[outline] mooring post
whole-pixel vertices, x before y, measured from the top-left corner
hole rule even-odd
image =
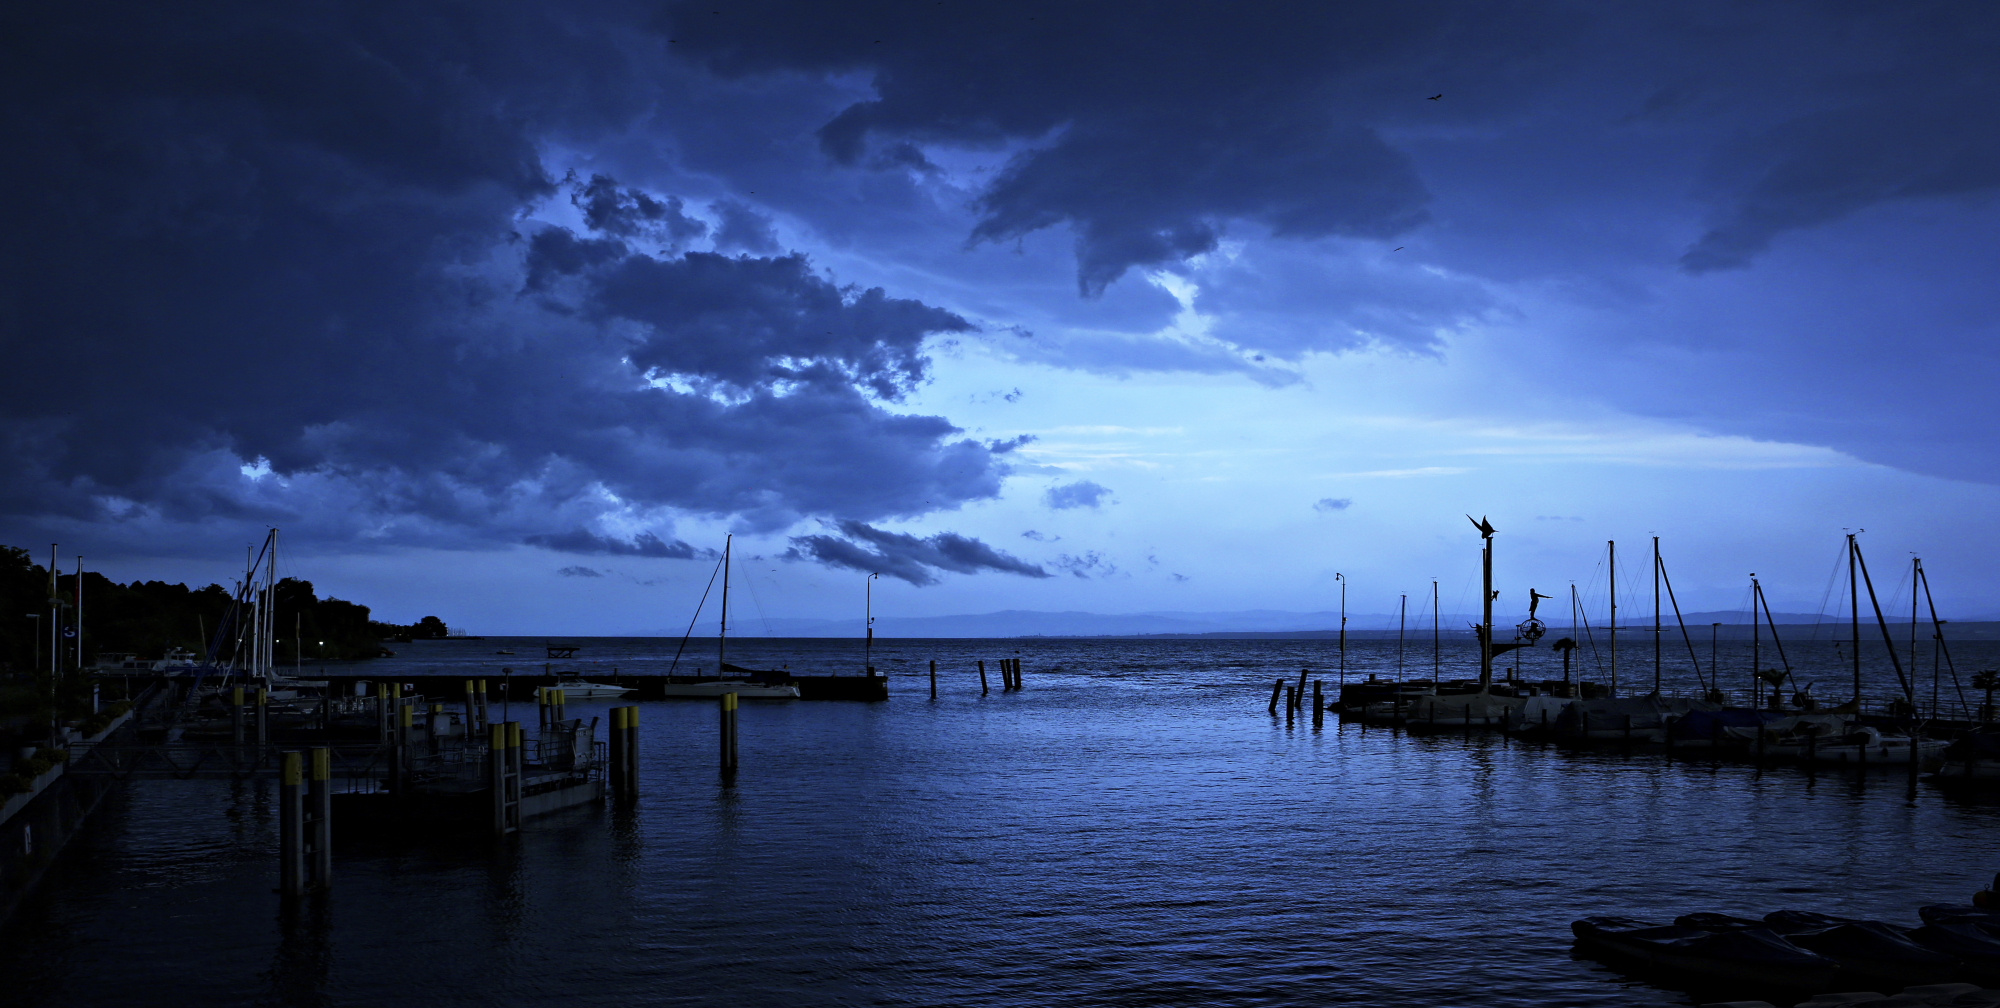
[[[1018,658],[1012,659],[1014,681],[1016,690],[1024,689],[1023,671],[1022,660]]]
[[[464,716],[465,736],[469,742],[478,723],[477,695],[475,689],[475,681],[469,678],[464,681],[464,704],[465,712]]]
[[[331,883],[331,749],[324,747],[311,749],[310,775],[308,783],[307,802],[308,886],[314,889],[328,889]]]
[[[986,671],[986,663],[982,660],[978,660],[977,664],[981,688],[981,695],[984,696],[988,695],[988,683]]]
[[[490,712],[488,698],[488,680],[482,678],[476,681],[478,718],[479,727],[483,730],[490,725]]]
[[[303,895],[306,890],[306,869],[303,790],[303,760],[299,751],[286,751],[281,754],[279,786],[280,893],[287,898]]]
[[[239,745],[244,742],[244,687],[235,685],[232,689],[231,699],[232,721],[232,738],[234,743]]]
[[[492,824],[494,835],[499,836],[509,832],[508,797],[509,756],[508,749],[511,740],[510,725],[504,722],[490,726],[489,734],[488,774],[492,804]]]
[[[1276,715],[1278,711],[1278,705],[1282,695],[1285,685],[1285,679],[1279,679],[1274,684],[1271,695],[1268,710],[1271,715]]]
[[[640,792],[639,706],[633,705],[626,708],[626,739],[625,752],[626,764],[625,779],[629,796],[635,800]]]
[[[607,775],[612,794],[621,799],[626,796],[627,789],[625,777],[627,771],[626,742],[626,715],[629,708],[622,706],[616,706],[610,709],[610,721]]]
[[[390,686],[386,683],[377,683],[376,703],[378,716],[378,740],[387,743],[390,739],[391,730],[390,707]]]
[[[566,722],[566,690],[558,688],[553,691],[554,695],[551,724],[552,727]]]
[[[935,701],[938,697],[937,672],[937,663],[935,659],[931,659],[929,665],[929,676],[930,698]]]
[[[1302,668],[1300,673],[1297,687],[1294,696],[1294,703],[1301,706],[1305,700],[1307,677],[1310,670]]]
[[[1295,717],[1297,705],[1294,687],[1287,684],[1284,689],[1284,708],[1287,727],[1291,725]]]
[[[720,696],[720,729],[719,733],[720,751],[720,769],[726,772],[732,772],[738,769],[737,722],[738,694],[734,692],[726,692]]]
[[[256,690],[255,705],[255,737],[258,744],[265,744],[269,741],[268,728],[268,689],[260,687]]]
[[[1320,728],[1323,724],[1325,706],[1323,696],[1323,680],[1313,680],[1312,687],[1313,719],[1315,728]]]

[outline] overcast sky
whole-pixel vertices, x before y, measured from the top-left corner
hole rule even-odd
[[[290,573],[401,621],[432,613],[479,633],[678,633],[730,532],[764,616],[856,616],[872,570],[880,611],[1332,609],[1343,573],[1356,611],[1386,612],[1439,579],[1446,612],[1476,608],[1477,537],[1464,515],[1492,517],[1507,621],[1531,588],[1602,595],[1604,542],[1616,539],[1642,592],[1651,536],[1661,536],[1685,608],[1738,608],[1754,570],[1783,610],[1819,609],[1848,529],[1862,529],[1878,588],[1907,610],[1909,558],[1922,555],[1949,616],[2000,614],[1996,318],[2000,320],[2000,8],[1972,3],[870,3],[60,4],[10,12],[1,35],[9,222],[0,232],[0,542],[75,555],[113,576],[225,581],[267,524],[282,528]]]

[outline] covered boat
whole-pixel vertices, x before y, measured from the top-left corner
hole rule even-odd
[[[1581,700],[1570,703],[1557,719],[1555,731],[1558,737],[1578,740],[1605,741],[1662,742],[1666,740],[1668,726],[1675,719],[1696,711],[1718,711],[1719,705],[1691,698],[1649,694],[1642,696]]]
[[[1797,989],[1823,990],[1831,986],[1838,966],[1832,959],[1792,944],[1766,927],[1744,927],[1718,931],[1678,924],[1661,925],[1626,917],[1587,917],[1571,924],[1580,946],[1588,951],[1608,953],[1637,963],[1703,979]]]

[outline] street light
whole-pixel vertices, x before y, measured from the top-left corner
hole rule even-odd
[[[866,618],[865,629],[864,664],[866,675],[872,678],[875,674],[875,669],[872,663],[872,644],[874,635],[872,609],[872,582],[881,575],[871,572],[865,580],[865,612]]]

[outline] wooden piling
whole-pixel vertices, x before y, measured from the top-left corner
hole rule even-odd
[[[1294,696],[1294,704],[1302,707],[1306,693],[1306,684],[1309,670],[1302,668],[1299,676],[1298,683]]]
[[[232,724],[232,739],[234,743],[240,745],[245,741],[244,732],[244,687],[235,685],[232,689],[231,700]]]
[[[627,789],[625,775],[627,771],[625,721],[627,707],[615,706],[610,709],[610,720],[607,773],[608,780],[612,794],[619,799],[626,797]]]
[[[988,695],[989,691],[986,670],[986,664],[983,660],[979,660],[977,664],[982,696]]]
[[[733,773],[739,767],[737,728],[738,693],[728,692],[720,695],[720,769],[726,773]]]
[[[1284,705],[1286,722],[1288,727],[1292,724],[1297,710],[1297,703],[1294,688],[1288,684],[1285,687]]]
[[[482,731],[490,724],[490,719],[488,681],[482,678],[476,681],[477,708],[478,714],[477,719]]]
[[[377,683],[376,703],[378,718],[378,741],[385,743],[389,742],[391,733],[390,702],[390,686],[386,683]]]
[[[269,739],[268,726],[268,692],[267,688],[259,687],[256,691],[254,712],[255,740],[260,745],[268,743]]]
[[[311,749],[310,772],[307,787],[306,829],[308,886],[323,891],[331,886],[331,749],[324,747]]]
[[[469,741],[479,724],[477,698],[474,679],[464,679],[465,736]]]
[[[510,780],[513,768],[509,750],[512,740],[513,722],[505,722],[491,726],[490,733],[488,775],[492,801],[492,826],[496,836],[513,832],[517,822],[513,819],[518,807],[511,803]]]
[[[1323,680],[1314,680],[1312,684],[1312,698],[1314,727],[1318,728],[1323,725],[1325,706],[1323,694]]]
[[[302,754],[296,750],[281,753],[279,784],[279,815],[280,893],[287,898],[302,896],[307,890],[306,878],[307,866],[304,821],[304,779]]]
[[[1270,714],[1275,716],[1278,711],[1278,705],[1287,681],[1279,678],[1274,684],[1271,695],[1268,710]]]
[[[931,659],[929,665],[929,680],[930,698],[935,701],[938,697],[937,668],[937,663],[935,659]]]
[[[1014,686],[1017,691],[1024,689],[1022,659],[1015,658],[1011,660],[1014,679]]]
[[[636,799],[640,791],[640,783],[639,707],[634,705],[626,707],[626,744],[625,748],[626,766],[625,778],[627,785],[629,797]]]

